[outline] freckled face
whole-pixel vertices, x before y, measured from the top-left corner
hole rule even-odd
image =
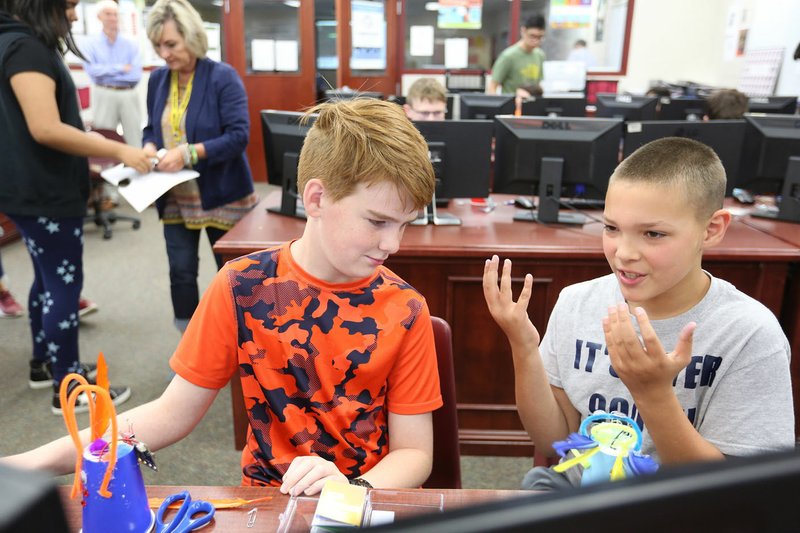
[[[389,183],[381,182],[368,187],[362,184],[357,187],[354,193],[336,202],[325,199],[319,223],[321,252],[313,257],[309,270],[313,275],[331,283],[344,283],[368,277],[392,254],[398,250],[406,225],[416,218],[417,210],[404,205],[396,188]]]
[[[663,318],[677,314],[697,303],[707,291],[707,277],[700,268],[705,227],[697,218],[694,210],[687,205],[683,191],[655,185],[630,183],[623,180],[610,183],[606,198],[604,216],[603,248],[607,260],[617,278],[624,297],[631,307],[641,306],[653,317]]]

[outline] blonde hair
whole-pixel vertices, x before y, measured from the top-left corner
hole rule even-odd
[[[298,165],[298,189],[301,193],[309,179],[320,179],[328,195],[336,202],[352,194],[359,184],[371,185],[382,182],[392,183],[403,197],[403,203],[410,201],[414,208],[420,208],[429,203],[434,192],[435,178],[429,159],[426,141],[405,115],[401,107],[393,103],[371,98],[354,99],[320,104],[308,110],[306,121],[311,113],[319,114],[305,138]]]
[[[691,139],[679,137],[667,137],[650,142],[640,147],[618,165],[611,178],[610,184],[616,181],[622,181],[657,185],[669,188],[681,189],[685,195],[685,200],[695,211],[697,218],[702,221],[708,220],[715,211],[722,208],[725,194],[726,182],[725,170],[715,152],[707,145]]]
[[[148,37],[155,48],[161,37],[164,24],[170,20],[174,21],[178,32],[185,39],[187,48],[196,58],[205,58],[208,48],[208,42],[202,19],[194,7],[187,0],[158,0],[147,14],[146,31]]]
[[[416,79],[409,88],[406,98],[407,103],[411,104],[415,101],[427,100],[431,102],[447,102],[446,89],[436,79],[427,77]]]

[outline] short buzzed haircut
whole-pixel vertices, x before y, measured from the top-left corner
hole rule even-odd
[[[406,98],[407,102],[427,100],[431,102],[447,102],[446,90],[436,79],[428,77],[424,77],[416,80],[409,88]]]
[[[688,205],[695,210],[697,218],[702,221],[709,219],[714,212],[723,207],[726,185],[726,173],[717,154],[707,145],[691,139],[679,137],[666,137],[648,143],[639,148],[620,163],[612,175],[610,183],[618,181],[657,185],[683,192]]]
[[[748,97],[743,93],[734,89],[720,89],[715,91],[707,98],[708,110],[708,115],[710,119],[741,119],[748,109]]]
[[[310,109],[308,115],[314,113],[318,115],[303,144],[298,165],[298,189],[301,193],[309,179],[320,179],[332,201],[338,201],[353,193],[359,184],[391,183],[416,210],[428,204],[434,192],[435,178],[428,154],[428,147],[426,141],[405,114],[402,108],[394,103],[371,98],[354,98],[356,99],[322,103]]]

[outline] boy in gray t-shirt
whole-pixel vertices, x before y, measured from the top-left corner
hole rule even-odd
[[[517,408],[524,426],[539,450],[553,456],[552,444],[577,431],[581,421],[597,410],[619,412],[634,419],[644,431],[643,451],[666,465],[702,461],[794,448],[794,418],[789,366],[790,346],[775,317],[766,307],[701,269],[702,251],[721,242],[732,216],[722,208],[726,181],[724,169],[714,151],[701,143],[683,138],[664,138],[641,147],[618,166],[610,180],[605,203],[603,249],[613,274],[565,288],[554,308],[543,341],[526,313],[532,290],[532,274],[527,274],[517,302],[512,299],[510,259],[504,262],[498,287],[499,260],[496,255],[486,262],[483,287],[490,313],[509,338],[515,368]],[[523,483],[526,487],[545,488],[560,484],[553,474],[534,468]]]

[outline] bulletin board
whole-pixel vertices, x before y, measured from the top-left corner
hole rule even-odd
[[[761,96],[772,96],[775,90],[784,56],[785,48],[780,47],[745,51],[744,64],[738,89],[750,97]]]

